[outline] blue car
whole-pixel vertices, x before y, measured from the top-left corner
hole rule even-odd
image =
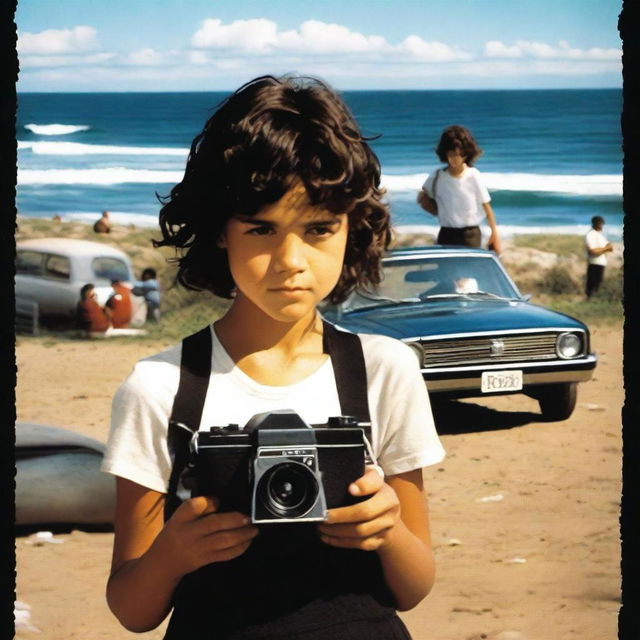
[[[591,352],[589,329],[584,323],[567,315],[530,303],[519,291],[493,252],[481,249],[437,246],[397,249],[389,253],[383,260],[384,279],[375,291],[356,291],[341,305],[323,307],[322,314],[338,326],[354,332],[382,334],[402,340],[414,350],[431,396],[454,398],[522,393],[537,399],[545,420],[565,420],[575,409],[578,382],[590,380],[597,362],[596,355]]]

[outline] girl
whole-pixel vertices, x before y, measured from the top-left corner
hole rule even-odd
[[[389,214],[381,200],[379,164],[342,100],[319,80],[263,77],[244,85],[220,106],[193,142],[183,181],[173,188],[160,213],[162,244],[182,250],[177,278],[185,287],[208,290],[233,301],[225,316],[197,334],[200,347],[191,339],[139,363],[114,396],[109,443],[103,469],[117,476],[118,495],[112,568],[107,588],[108,605],[126,628],[137,632],[156,628],[173,608],[166,639],[230,638],[383,639],[410,637],[395,610],[413,608],[433,587],[434,569],[421,468],[440,461],[444,454],[435,431],[426,390],[412,351],[402,343],[382,336],[347,334],[324,322],[315,307],[323,300],[341,301],[356,287],[380,282],[380,258],[390,239]],[[277,524],[258,529],[243,512],[218,512],[219,496],[189,498],[179,480],[185,452],[184,420],[204,429],[214,425],[243,424],[256,413],[292,408],[309,424],[321,424],[357,404],[359,378],[364,385],[362,413],[370,417],[372,450],[384,475],[372,466],[348,490],[362,502],[330,510],[324,523]],[[200,361],[198,376],[185,363],[187,352]],[[336,341],[347,339],[355,357],[346,357]]]
[[[441,226],[437,240],[438,244],[480,247],[481,241],[480,223],[485,216],[491,230],[488,247],[497,253],[501,254],[501,245],[494,214],[491,206],[489,193],[481,180],[479,171],[472,164],[482,153],[470,131],[463,126],[453,125],[444,130],[435,151],[439,159],[447,164],[446,168],[437,170],[429,175],[422,188],[418,193],[417,201],[424,210],[438,217]]]

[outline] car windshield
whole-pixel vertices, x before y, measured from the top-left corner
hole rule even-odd
[[[519,298],[520,294],[491,256],[445,255],[412,257],[397,257],[386,259],[383,264],[383,280],[375,290],[367,292],[357,291],[344,303],[343,310],[348,311],[358,308],[391,304],[402,302],[411,303],[449,298],[484,299],[508,299]]]

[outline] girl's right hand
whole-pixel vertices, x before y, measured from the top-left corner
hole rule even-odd
[[[224,562],[242,555],[250,545],[258,530],[247,515],[236,512],[217,513],[218,500],[212,497],[200,496],[183,501],[167,522],[161,532],[162,544],[167,553],[167,562],[171,562],[179,574],[186,574],[213,562]]]

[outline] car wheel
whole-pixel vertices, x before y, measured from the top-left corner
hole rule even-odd
[[[577,398],[577,383],[563,383],[547,385],[537,391],[537,397],[542,414],[545,419],[551,421],[558,421],[568,419],[574,411]]]

